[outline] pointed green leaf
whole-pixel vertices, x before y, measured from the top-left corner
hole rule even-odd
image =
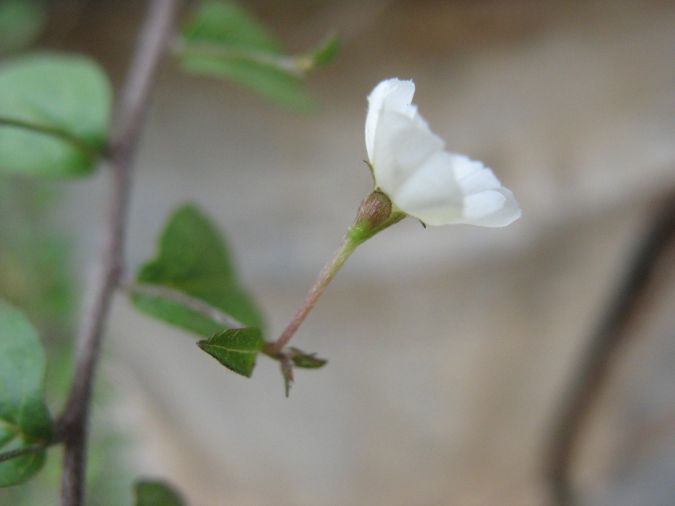
[[[20,311],[0,301],[0,451],[4,452],[35,445],[46,444],[52,436],[53,425],[43,398],[43,384],[45,369],[45,359],[44,352],[35,330]],[[45,451],[39,451],[11,459],[0,463],[0,486],[4,487],[20,483],[28,479],[41,468],[45,458]]]
[[[269,99],[294,109],[306,110],[312,107],[313,103],[306,92],[301,69],[293,57],[285,54],[282,46],[275,36],[259,21],[236,3],[228,0],[208,0],[203,2],[186,24],[182,33],[183,46],[179,55],[182,66],[187,72],[217,77],[226,78],[253,89]]]
[[[134,485],[135,506],[185,506],[185,502],[179,493],[170,485],[164,481],[156,480],[139,480]]]
[[[182,61],[182,68],[188,72],[229,79],[237,83],[251,88],[261,95],[290,109],[302,111],[311,110],[314,104],[311,98],[307,95],[302,77],[294,73],[283,70],[274,65],[257,61],[248,57],[232,56],[208,56],[195,53],[186,56]]]
[[[257,355],[265,344],[260,330],[256,328],[242,328],[240,329],[230,329],[216,334],[207,340],[202,340],[197,343],[200,348],[212,356],[222,364],[231,370],[246,377],[250,377],[254,369]]]
[[[314,369],[323,367],[327,362],[328,360],[317,357],[315,353],[306,353],[297,348],[291,347],[288,353],[292,361],[294,366],[301,368]]]
[[[98,154],[105,144],[111,105],[111,90],[106,76],[99,66],[90,59],[81,56],[58,54],[36,54],[7,61],[0,65],[0,172],[50,176],[74,176],[89,173],[94,169]]]
[[[218,43],[226,46],[267,51],[279,54],[282,50],[280,42],[262,23],[235,2],[228,0],[205,0],[197,9],[185,24],[182,33],[186,42],[195,42]]]
[[[138,282],[165,286],[185,293],[217,308],[245,325],[262,327],[261,314],[250,296],[241,286],[235,274],[225,242],[209,219],[194,206],[186,205],[174,212],[162,233],[156,258],[142,266],[137,276]],[[165,297],[138,293],[132,295],[132,301],[139,310],[204,337],[208,337],[223,330],[223,325],[188,307]]]

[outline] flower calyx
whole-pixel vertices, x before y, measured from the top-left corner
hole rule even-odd
[[[371,193],[362,201],[353,224],[349,229],[347,235],[350,240],[358,244],[363,242],[384,229],[396,223],[404,218],[406,214],[394,208],[390,199],[386,194],[378,190],[376,190]]]

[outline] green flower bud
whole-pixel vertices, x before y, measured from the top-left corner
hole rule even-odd
[[[378,190],[374,191],[363,200],[360,206],[354,223],[349,229],[347,235],[349,239],[357,244],[363,242],[382,230],[404,218],[406,215],[398,210],[394,210],[391,201],[387,195]]]

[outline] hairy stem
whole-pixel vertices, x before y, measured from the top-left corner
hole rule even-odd
[[[590,339],[577,369],[573,373],[571,382],[555,417],[545,458],[545,471],[552,502],[557,506],[570,506],[576,504],[572,475],[573,465],[580,437],[604,387],[610,378],[620,352],[625,349],[632,335],[631,327],[644,309],[658,277],[658,268],[675,242],[675,199],[671,194],[662,207],[656,212],[645,236],[641,242],[605,312],[595,333]]]
[[[301,305],[283,332],[277,340],[267,346],[266,352],[273,354],[281,351],[290,340],[298,329],[338,271],[360,243],[360,241],[355,240],[348,234],[343,241],[342,245],[336,252],[334,256],[324,267],[321,271],[314,284],[310,289]]]
[[[155,80],[160,62],[165,52],[172,32],[177,0],[151,0],[132,60],[127,80],[122,90],[117,108],[112,141],[108,155],[112,177],[112,189],[111,204],[106,231],[106,240],[100,261],[100,267],[90,306],[85,314],[85,320],[79,337],[75,360],[75,369],[65,409],[59,421],[59,428],[64,444],[64,466],[62,478],[62,506],[79,506],[83,504],[86,460],[88,416],[95,372],[100,353],[102,338],[114,292],[120,276],[123,259],[129,198],[135,150],[147,108],[149,96]]]

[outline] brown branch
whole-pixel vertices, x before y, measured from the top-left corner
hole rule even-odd
[[[602,390],[610,378],[618,356],[625,347],[631,335],[629,329],[645,305],[660,265],[675,240],[675,198],[672,194],[657,211],[645,236],[640,242],[633,258],[629,263],[626,272],[599,325],[589,342],[578,367],[572,374],[572,381],[559,407],[545,457],[546,478],[553,503],[558,506],[570,506],[576,502],[572,478],[572,471],[579,440]]]
[[[219,309],[202,300],[175,289],[160,285],[134,282],[133,280],[125,280],[119,284],[124,290],[131,294],[135,293],[140,294],[161,297],[180,304],[228,328],[243,328],[245,325]]]
[[[95,371],[100,353],[101,342],[113,295],[121,272],[126,232],[126,225],[134,155],[148,104],[149,95],[155,81],[159,65],[172,32],[178,0],[151,0],[139,37],[126,82],[116,109],[115,123],[108,155],[113,181],[110,212],[106,232],[107,236],[91,305],[88,309],[78,342],[75,361],[75,369],[65,409],[59,421],[59,430],[63,437],[64,449],[64,466],[62,478],[62,506],[78,506],[83,505],[86,458],[88,417]]]

